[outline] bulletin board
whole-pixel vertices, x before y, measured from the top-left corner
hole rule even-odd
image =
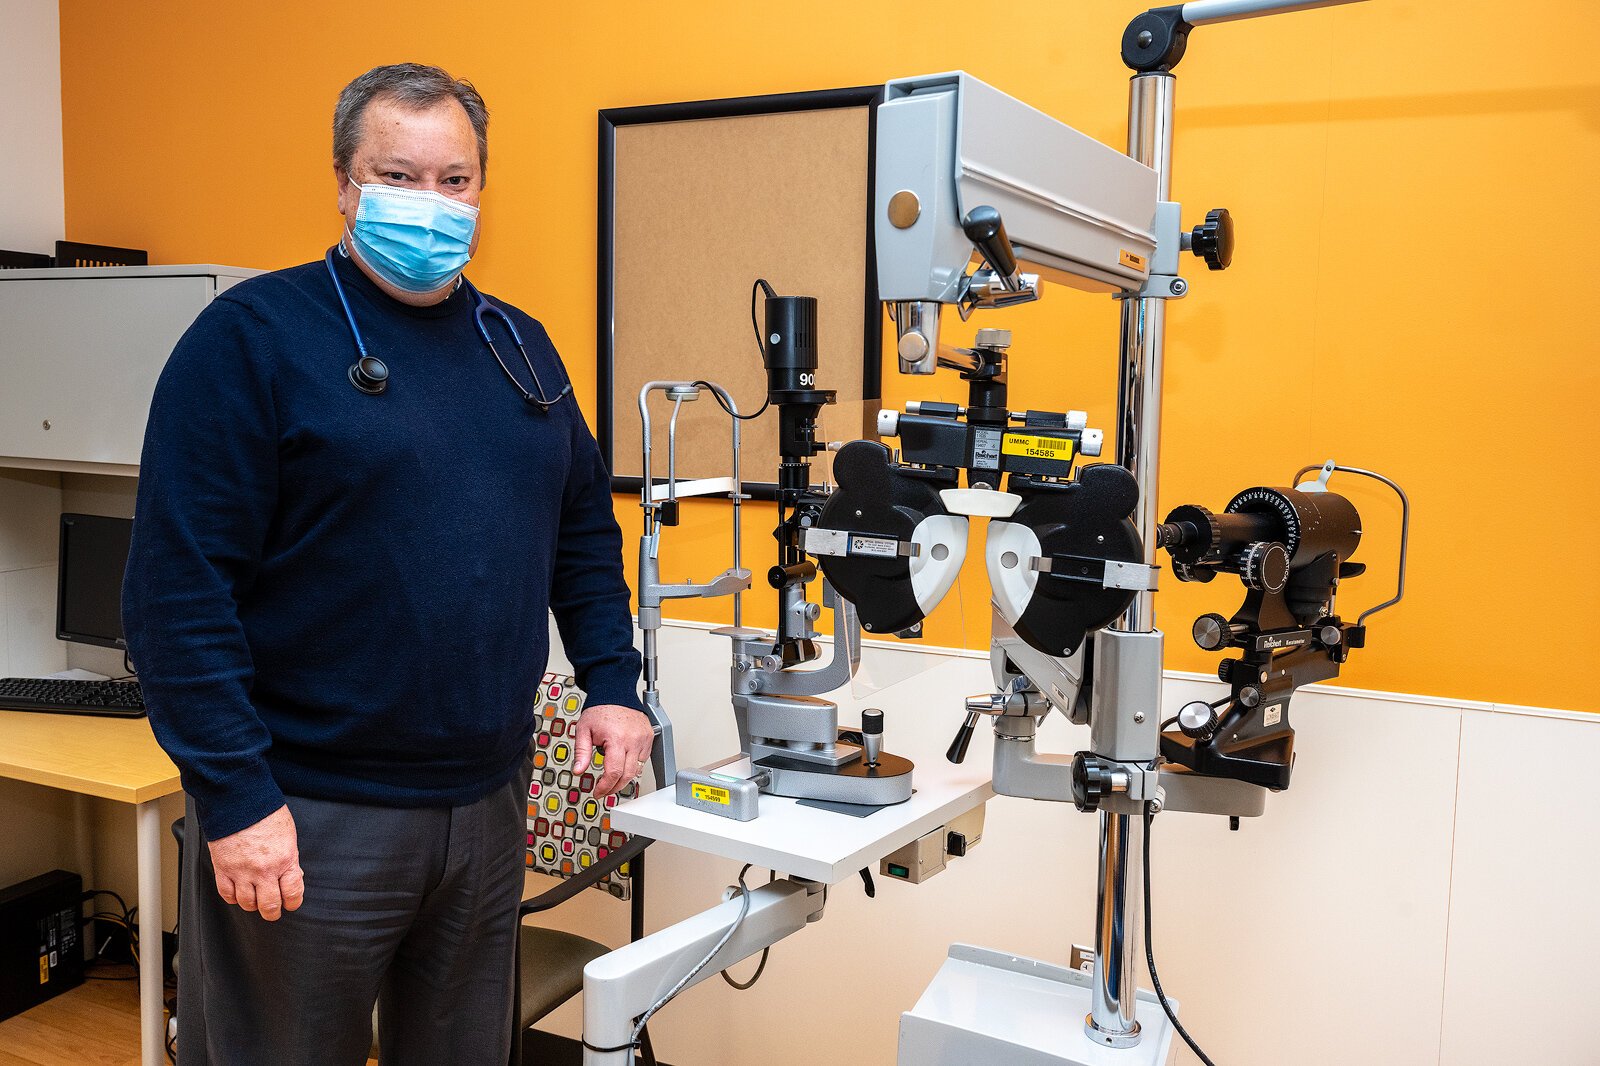
[[[742,414],[757,411],[766,397],[766,378],[752,315],[752,283],[764,277],[778,294],[818,298],[819,364],[816,387],[838,392],[838,405],[823,414],[826,439],[868,436],[880,393],[881,313],[878,309],[871,211],[874,120],[882,86],[866,87],[606,110],[600,112],[597,435],[617,492],[638,492],[642,474],[639,390],[647,381],[707,379],[727,388]],[[680,478],[725,476],[729,472],[729,418],[704,392],[700,400],[684,404],[678,418],[676,475]],[[776,413],[743,423],[742,469],[748,493],[771,498],[778,467]],[[658,392],[652,400],[653,477],[665,475],[669,404]],[[756,322],[764,311],[755,298]]]

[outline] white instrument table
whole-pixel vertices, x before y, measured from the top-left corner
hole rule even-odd
[[[941,748],[924,743],[905,750],[888,740],[885,748],[914,761],[913,796],[906,802],[860,817],[803,805],[801,800],[764,794],[759,799],[759,817],[745,823],[678,806],[672,785],[620,805],[612,813],[612,826],[622,831],[831,885],[875,865],[879,859],[992,798],[988,753],[975,750],[961,766],[948,763]],[[970,675],[973,665],[959,662],[942,666],[878,693],[875,699],[897,715],[902,707],[919,705],[895,690],[916,686],[927,691],[963,691],[960,686],[940,685],[942,674]],[[952,732],[960,720],[952,716],[949,723]]]

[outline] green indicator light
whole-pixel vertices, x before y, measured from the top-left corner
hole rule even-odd
[[[905,878],[909,878],[909,871],[907,867],[899,864],[889,864],[887,869],[889,874],[894,877]]]

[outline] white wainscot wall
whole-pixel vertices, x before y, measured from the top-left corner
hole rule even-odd
[[[1589,962],[1600,955],[1600,929],[1588,900],[1600,875],[1600,822],[1585,769],[1600,763],[1600,717],[1337,689],[1310,689],[1292,707],[1299,753],[1292,789],[1269,798],[1265,815],[1230,833],[1224,819],[1174,813],[1156,818],[1152,842],[1155,947],[1165,987],[1181,1004],[1186,1025],[1216,1061],[1232,1066],[1600,1064],[1600,1022],[1588,1001]],[[953,940],[983,945],[1066,964],[1071,943],[1093,944],[1097,819],[1067,806],[1002,797],[990,802],[983,844],[920,887],[880,878],[875,901],[852,879],[832,889],[824,920],[775,946],[762,981],[745,993],[712,979],[688,991],[651,1021],[658,1055],[686,1066],[894,1063],[899,1013],[914,1004]],[[863,655],[865,672],[890,693],[841,697],[842,721],[869,704],[884,706],[888,747],[944,747],[961,720],[961,698],[989,688],[987,658],[870,644]],[[694,625],[663,629],[662,691],[676,726],[680,765],[701,765],[735,751],[737,740],[727,696],[728,642]],[[655,930],[712,906],[738,873],[734,863],[659,844],[648,853],[648,928]],[[627,906],[593,891],[542,919],[620,945],[627,937]],[[1222,686],[1192,675],[1168,675],[1164,715],[1198,695],[1218,698]],[[1040,750],[1071,754],[1088,734],[1054,716],[1040,733]],[[582,1023],[576,999],[547,1020],[545,1028],[577,1038]],[[993,740],[981,728],[967,758],[988,763]],[[1181,1048],[1175,1062],[1198,1062]],[[557,649],[551,668],[567,668]]]

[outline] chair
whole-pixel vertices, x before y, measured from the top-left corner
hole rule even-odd
[[[521,924],[527,916],[551,909],[592,887],[630,903],[630,940],[638,940],[644,933],[644,851],[653,841],[612,831],[609,812],[617,802],[638,795],[638,782],[631,783],[615,796],[598,801],[590,794],[604,758],[596,751],[592,766],[581,772],[572,766],[575,725],[585,698],[572,677],[551,673],[544,677],[534,744],[534,767],[528,802],[527,868],[564,879],[558,885],[522,903],[519,912],[519,951],[514,1002],[517,1006],[511,1060],[512,1066],[521,1066],[524,1032],[581,990],[585,965],[613,949],[601,943],[563,931]],[[656,1064],[646,1032],[640,1044],[646,1066]]]

